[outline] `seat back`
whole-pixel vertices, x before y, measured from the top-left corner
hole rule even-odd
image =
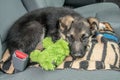
[[[27,10],[30,11],[40,8],[46,7],[50,7],[54,6],[55,7],[59,7],[63,6],[65,0],[22,0],[24,4],[25,5]]]

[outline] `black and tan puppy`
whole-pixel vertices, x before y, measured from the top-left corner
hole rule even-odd
[[[24,15],[15,22],[12,26],[8,33],[7,40],[7,45],[10,51],[10,53],[12,53],[17,49],[21,50],[26,53],[30,53],[31,51],[35,49],[35,48],[39,41],[40,42],[44,37],[45,36],[50,36],[55,40],[59,38],[58,27],[59,18],[64,16],[69,15],[76,17],[82,18],[79,14],[73,11],[72,9],[66,8],[60,7],[62,8],[48,7],[46,8],[42,8],[28,13]]]
[[[92,17],[86,18],[73,17],[69,15],[61,18],[60,19],[60,26],[59,24],[60,28],[60,30],[59,28],[60,37],[62,37],[62,38],[67,40],[69,42],[71,51],[71,55],[75,58],[82,57],[84,56],[87,48],[88,43],[88,39],[90,36],[95,34],[97,30],[96,26],[98,26],[98,22],[99,22],[97,19]]]
[[[64,8],[62,7],[58,8],[52,7],[48,7],[46,8],[42,8],[28,13],[23,16],[16,21],[12,26],[8,33],[7,39],[7,45],[9,50],[11,54],[15,52],[14,51],[18,49],[26,53],[30,53],[33,49],[34,50],[38,43],[41,42],[42,39],[47,36],[51,36],[53,40],[58,40],[56,39],[62,38],[66,39],[70,44],[71,49],[71,53],[76,57],[83,57],[84,55],[84,51],[85,51],[88,40],[89,35],[90,37],[91,31],[91,26],[89,22],[89,19],[84,19],[86,18],[80,17],[82,16],[71,9],[69,8]]]

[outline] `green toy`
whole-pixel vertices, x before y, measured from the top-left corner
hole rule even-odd
[[[38,50],[34,50],[32,53],[31,51],[30,58],[33,62],[38,62],[43,69],[48,70],[53,70],[59,65],[62,63],[66,56],[68,56],[70,51],[69,48],[68,44],[65,40],[61,39],[57,40],[54,44],[52,41],[51,37],[47,37],[41,42],[43,43],[43,47],[46,48],[42,51]]]

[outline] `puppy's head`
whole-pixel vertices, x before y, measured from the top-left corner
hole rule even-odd
[[[71,53],[71,55],[75,58],[79,57],[83,57],[85,53],[88,43],[88,39],[90,36],[91,35],[95,33],[96,25],[98,25],[98,23],[94,21],[92,22],[90,22],[92,18],[86,18],[88,19],[82,18],[82,19],[77,17],[73,17],[68,15],[69,16],[67,16],[60,18],[60,23],[59,23],[60,25],[59,26],[60,30],[59,28],[60,37],[68,41],[70,45]]]

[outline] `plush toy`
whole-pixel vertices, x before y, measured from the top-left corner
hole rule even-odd
[[[52,41],[51,37],[46,37],[42,42],[42,43],[44,50],[40,51],[41,50],[34,50],[32,53],[31,51],[30,58],[33,62],[38,62],[43,69],[48,70],[53,70],[64,61],[65,57],[69,55],[69,48],[68,44],[65,40],[61,39],[57,40],[54,44]]]

